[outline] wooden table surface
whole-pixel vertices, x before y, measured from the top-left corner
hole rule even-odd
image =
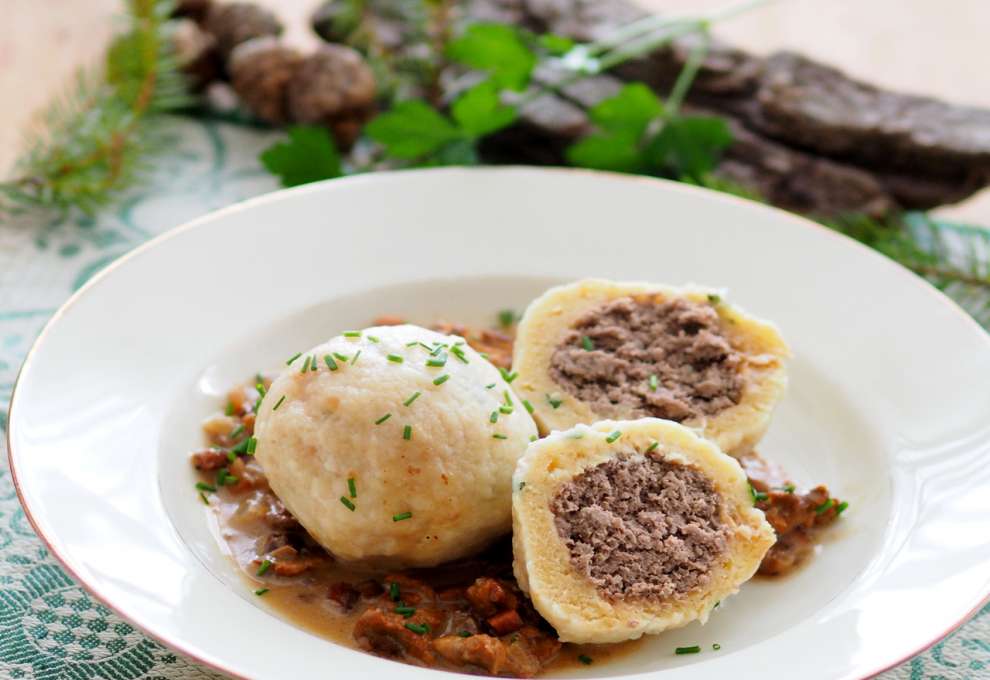
[[[990,22],[990,0],[785,0],[717,27],[716,34],[756,53],[789,47],[842,68],[853,75],[899,90],[942,97],[951,101],[990,108],[990,80],[986,33]],[[5,21],[0,25],[0,173],[5,173],[15,158],[24,128],[31,122],[32,114],[59,92],[78,65],[96,60],[112,30],[122,0],[2,0]],[[258,0],[276,10],[289,26],[290,40],[310,40],[305,20],[319,0]],[[944,214],[990,226],[990,190],[962,204],[943,210]],[[646,6],[664,12],[692,12],[722,6],[726,0],[639,0]]]

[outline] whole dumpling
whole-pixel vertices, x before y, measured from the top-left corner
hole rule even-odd
[[[544,433],[606,418],[619,419],[659,417],[700,429],[726,452],[737,456],[751,449],[764,434],[787,383],[786,361],[791,353],[774,324],[755,318],[723,299],[719,290],[696,288],[681,288],[649,283],[626,283],[589,279],[550,289],[530,304],[519,323],[512,368],[519,373],[516,391],[533,406],[538,425]]]
[[[536,609],[555,628],[562,641],[581,643],[611,643],[706,620],[718,602],[736,592],[756,571],[775,538],[774,531],[754,503],[746,477],[737,461],[686,427],[667,420],[646,418],[632,421],[605,421],[556,432],[530,445],[518,465],[514,476],[513,525],[514,572],[521,587],[529,594]]]
[[[495,367],[460,339],[411,325],[374,327],[336,337],[298,357],[272,384],[260,410],[255,429],[257,457],[273,490],[312,536],[340,560],[379,568],[429,566],[473,554],[511,528],[511,478],[516,462],[537,432],[534,421]]]

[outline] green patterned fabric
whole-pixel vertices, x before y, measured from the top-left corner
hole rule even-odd
[[[0,436],[5,432],[8,401],[19,364],[44,323],[61,303],[97,271],[144,240],[182,222],[230,203],[274,189],[276,183],[257,165],[257,153],[274,139],[271,133],[206,122],[176,120],[170,125],[175,137],[175,150],[164,162],[151,185],[128,197],[115,212],[96,219],[75,219],[47,223],[0,224]],[[214,678],[218,676],[173,653],[134,629],[72,582],[34,534],[16,498],[7,465],[5,436],[0,444],[0,677],[42,680],[161,680]],[[990,605],[963,628],[927,652],[882,676],[886,680],[955,680],[990,677]]]

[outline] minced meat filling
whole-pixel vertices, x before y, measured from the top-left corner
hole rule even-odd
[[[585,471],[563,486],[550,502],[557,531],[569,551],[572,565],[589,578],[603,596],[609,599],[665,599],[682,595],[708,582],[713,562],[727,549],[727,531],[721,519],[718,494],[710,482],[696,469],[653,455],[630,455],[610,460]]]
[[[721,330],[719,316],[711,305],[678,299],[663,302],[629,297],[610,302],[584,315],[565,336],[551,358],[550,373],[553,380],[569,393],[590,405],[598,414],[630,417],[654,416],[679,422],[704,415],[714,415],[740,401],[744,383],[738,371],[743,356],[734,350]]]

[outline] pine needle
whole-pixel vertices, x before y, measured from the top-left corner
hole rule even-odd
[[[110,203],[125,189],[146,175],[150,167],[152,153],[165,145],[157,123],[157,114],[178,110],[190,102],[170,36],[173,24],[169,20],[173,7],[172,0],[130,0],[127,4],[127,30],[113,41],[107,52],[104,65],[98,69],[79,72],[69,90],[42,113],[40,120],[14,170],[14,179],[0,184],[0,213],[18,213],[33,207],[45,207],[63,211],[75,207],[89,214]]]

